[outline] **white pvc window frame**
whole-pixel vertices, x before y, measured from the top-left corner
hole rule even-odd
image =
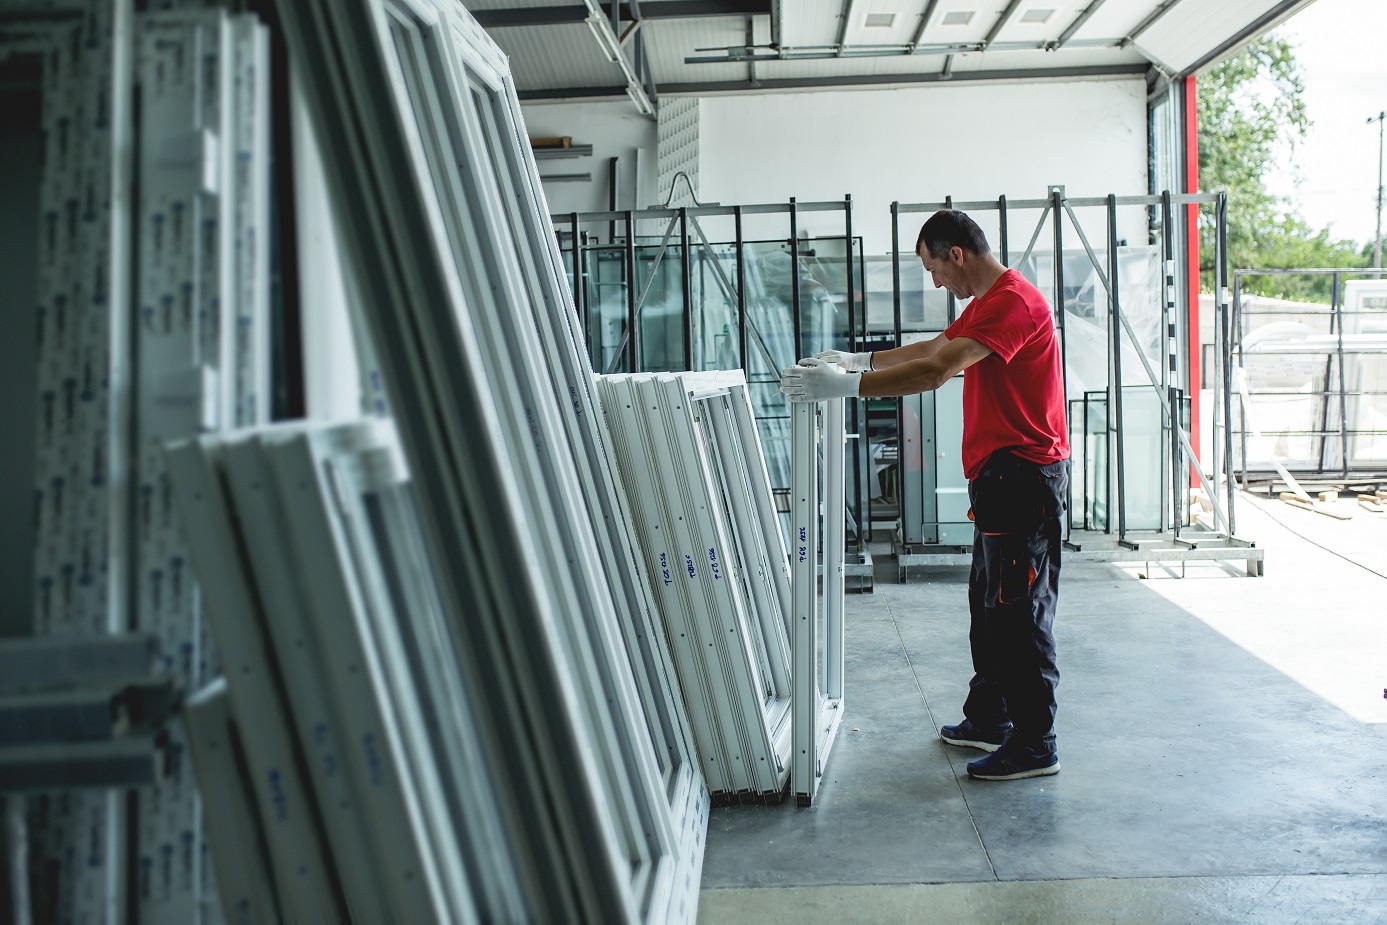
[[[278,925],[282,920],[275,899],[272,876],[262,852],[263,827],[247,782],[244,778],[238,754],[245,752],[236,734],[227,682],[222,677],[190,697],[181,710],[188,743],[201,789],[216,796],[203,802],[203,819],[212,845],[218,893],[224,916],[230,921],[237,915],[250,922]]]
[[[266,640],[278,668],[286,698],[281,710],[297,737],[347,907],[352,917],[389,916],[385,887],[379,880],[384,868],[371,863],[368,853],[349,847],[373,842],[347,766],[350,741],[338,720],[328,689],[304,588],[295,565],[295,552],[287,521],[290,515],[281,503],[264,444],[302,431],[303,424],[291,424],[232,438],[202,438],[202,449],[226,490],[228,507],[236,515],[226,528],[239,530],[252,586],[263,615]],[[346,430],[337,437],[344,451],[364,445],[367,432]],[[230,674],[233,695],[240,679]],[[216,626],[219,641],[224,630]]]
[[[229,680],[233,713],[253,719],[243,742],[255,802],[263,827],[281,913],[286,920],[333,921],[342,918],[343,901],[338,895],[326,846],[319,837],[309,785],[300,775],[295,753],[295,734],[278,693],[279,673],[268,642],[256,592],[244,566],[234,520],[220,485],[220,473],[194,440],[171,445],[165,455],[190,552],[205,598],[207,615],[217,637],[223,667]],[[229,850],[217,844],[213,854]]]
[[[345,263],[364,310],[414,481],[425,546],[450,626],[494,727],[486,748],[497,775],[512,785],[504,811],[507,827],[521,841],[541,918],[616,921],[693,917],[706,801],[666,678],[645,688],[662,694],[665,728],[652,735],[631,662],[613,601],[627,596],[597,556],[594,529],[617,530],[583,490],[574,459],[601,460],[587,444],[575,455],[572,441],[593,438],[563,424],[566,407],[585,413],[580,382],[564,382],[541,351],[532,317],[552,317],[564,300],[536,312],[516,252],[550,253],[541,212],[503,193],[487,138],[502,152],[520,145],[515,94],[498,51],[458,6],[438,0],[356,0],[350,3],[282,1],[279,9],[317,121],[330,187],[343,222]],[[485,123],[471,94],[478,80],[507,103],[509,130]],[[539,187],[532,159],[524,155],[522,170],[532,198]],[[544,285],[557,290],[552,253]],[[508,240],[506,225],[531,232]]]
[[[788,574],[783,544],[743,376],[735,371],[670,374],[626,374],[599,377],[604,412],[611,427],[625,487],[635,503],[636,522],[643,552],[654,576],[666,634],[675,658],[709,787],[718,802],[779,801],[789,777],[791,679],[787,630]]]
[[[604,572],[612,600],[602,611],[614,607],[668,801],[679,855],[697,861],[686,872],[700,868],[708,794],[698,770],[692,732],[676,684],[672,661],[659,629],[648,573],[636,553],[629,506],[607,453],[611,440],[599,407],[592,373],[537,174],[511,76],[498,49],[470,17],[455,16],[452,23],[455,43],[473,54],[461,56],[460,68],[473,98],[506,219],[504,225],[525,286],[542,366],[551,371],[549,381],[592,525],[597,575]],[[599,634],[611,640],[611,631],[598,628]]]
[[[845,519],[844,448],[846,439],[843,398],[821,403],[795,403],[791,405],[792,475],[791,517],[793,533],[791,550],[794,695],[792,786],[799,805],[810,806],[819,789],[826,762],[841,724],[844,707]]]
[[[480,758],[479,723],[442,626],[430,574],[420,570],[413,506],[393,430],[380,420],[334,426],[294,424],[201,441],[203,446],[170,451],[175,488],[190,519],[197,568],[218,589],[241,574],[243,608],[216,625],[219,639],[263,638],[265,670],[248,673],[246,664],[229,662],[232,695],[256,698],[257,712],[238,709],[251,744],[259,745],[261,732],[291,722],[308,780],[298,786],[312,796],[333,862],[346,913],[319,906],[323,920],[453,922],[532,919],[513,844],[498,815],[496,782]],[[238,843],[214,844],[219,866]],[[245,551],[245,567],[236,561],[235,547]]]

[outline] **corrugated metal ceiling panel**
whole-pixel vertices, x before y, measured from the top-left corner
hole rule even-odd
[[[625,81],[619,66],[606,58],[588,26],[582,23],[573,25],[511,27],[494,30],[490,33],[510,59],[513,73],[519,90],[569,88],[595,86],[625,86]]]
[[[1160,6],[1160,0],[1106,0],[1103,4],[1085,24],[1078,30],[1073,38],[1077,40],[1104,39],[1120,39],[1126,36]],[[1205,2],[1199,5],[1209,5]]]
[[[1216,5],[1202,0],[1179,0],[1128,49],[1094,47],[1086,43],[1104,39],[1116,43],[1158,9],[1162,0],[1105,0],[1065,46],[1051,52],[1018,50],[1008,44],[1056,41],[1077,19],[1093,0],[1023,0],[989,52],[955,54],[951,69],[960,76],[970,72],[1140,65],[1149,56],[1176,73],[1205,57],[1272,9],[1285,5],[1277,0],[1227,0]],[[823,80],[876,75],[888,80],[897,75],[936,73],[943,69],[944,57],[932,50],[946,44],[980,43],[997,22],[1009,0],[939,0],[921,42],[922,53],[853,58],[852,51],[869,43],[883,51],[907,46],[929,0],[855,0],[847,37],[848,55],[807,60],[755,62],[754,71],[761,80]],[[490,32],[509,56],[522,92],[624,85],[619,67],[607,61],[586,25],[495,27]],[[687,64],[686,56],[714,57],[725,48],[739,52],[746,43],[747,16],[658,19],[645,23],[644,36],[657,86],[744,82],[754,70],[747,62]],[[784,38],[786,47],[833,46],[842,18],[845,0],[787,0]],[[568,4],[563,0],[486,0],[479,8],[496,9]],[[769,54],[769,16],[752,17],[758,54]],[[896,13],[890,27],[867,27],[864,20],[869,14]],[[1028,10],[1054,10],[1044,22],[1024,23]],[[966,24],[943,25],[949,14],[973,13]]]
[[[781,43],[787,47],[826,46],[836,43],[841,18],[845,5],[845,0],[788,0],[782,4]]]
[[[1183,71],[1232,38],[1249,25],[1281,5],[1278,0],[1225,0],[1218,4],[1197,3],[1187,0],[1173,8],[1138,38],[1138,45],[1171,71]]]
[[[584,3],[580,0],[463,0],[462,5],[470,11],[475,10],[518,9],[568,6],[583,7]]]
[[[838,78],[865,75],[888,77],[915,74],[934,74],[943,70],[946,56],[937,54],[851,59],[760,62],[757,66],[757,75],[765,80],[782,79]],[[953,72],[1049,69],[1071,67],[1095,67],[1115,65],[1141,65],[1144,60],[1135,50],[1103,49],[1077,49],[1063,52],[1027,51],[958,54],[953,56]]]
[[[1111,49],[1077,49],[1059,53],[1046,52],[1042,50],[1009,52],[1005,54],[971,54],[955,56],[953,66],[954,74],[965,74],[971,71],[1044,70],[1059,68],[1075,69],[1139,65],[1144,64],[1144,59],[1135,50]]]
[[[644,25],[645,40],[657,85],[703,81],[719,81],[740,79],[749,73],[747,64],[686,64],[684,59],[689,56],[708,56],[716,52],[700,53],[696,49],[718,49],[742,45],[746,40],[746,20],[735,17],[657,21]],[[765,28],[757,29],[758,41],[765,41]]]

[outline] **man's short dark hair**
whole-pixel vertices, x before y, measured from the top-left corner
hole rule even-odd
[[[936,259],[944,259],[952,248],[956,246],[978,255],[989,254],[990,248],[982,230],[967,214],[956,210],[945,210],[934,213],[923,225],[918,236],[915,251],[918,255],[921,247],[926,246],[931,256]]]

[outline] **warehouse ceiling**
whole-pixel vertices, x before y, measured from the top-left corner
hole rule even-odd
[[[659,96],[996,79],[1018,79],[1158,73],[1173,77],[1195,72],[1302,9],[1314,0],[605,0],[466,0],[467,6],[508,55],[523,100],[629,96],[641,111],[654,112]]]

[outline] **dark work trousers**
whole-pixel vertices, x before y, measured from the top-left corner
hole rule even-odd
[[[975,534],[969,589],[971,653],[975,672],[964,706],[965,717],[985,731],[1013,725],[1007,749],[1024,749],[1037,755],[1054,753],[1055,690],[1059,680],[1053,626],[1057,606],[1062,534],[1069,474],[1068,459],[1044,465],[1023,460],[1005,449],[992,455],[968,488]]]

